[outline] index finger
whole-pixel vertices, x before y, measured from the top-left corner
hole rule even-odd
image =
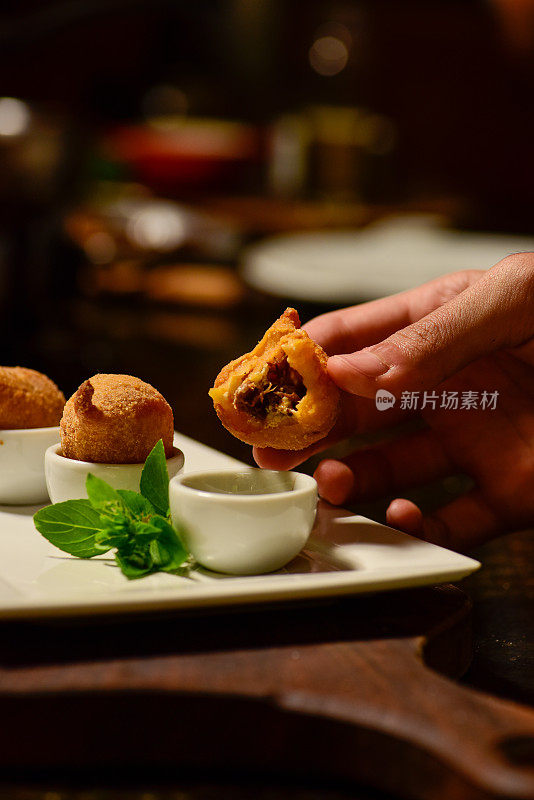
[[[418,287],[377,300],[323,314],[307,322],[303,328],[314,341],[321,345],[328,355],[351,353],[377,343],[425,316],[457,295],[485,274],[483,270],[468,270],[442,276]]]

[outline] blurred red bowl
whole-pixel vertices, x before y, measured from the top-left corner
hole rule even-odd
[[[246,168],[259,158],[260,151],[258,130],[242,123],[204,119],[184,119],[179,121],[167,120],[151,124],[122,126],[112,131],[106,139],[107,151],[112,158],[128,165],[136,178],[160,191],[184,188],[203,188],[222,185],[237,178]]]

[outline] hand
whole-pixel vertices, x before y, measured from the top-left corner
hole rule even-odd
[[[534,253],[510,255],[487,272],[470,271],[451,274],[401,294],[317,317],[304,328],[329,353],[328,371],[343,392],[339,421],[327,439],[300,453],[256,449],[254,455],[259,466],[277,469],[290,469],[318,451],[353,434],[390,426],[415,412],[401,409],[402,392],[429,392],[436,391],[440,400],[418,412],[427,425],[418,431],[354,453],[341,460],[327,459],[320,463],[315,473],[321,496],[336,505],[397,492],[461,472],[473,477],[475,488],[427,517],[408,499],[394,499],[387,511],[388,524],[439,544],[459,550],[466,550],[504,531],[534,524]],[[497,393],[496,408],[449,409],[440,407],[442,392],[458,392],[460,400],[467,391]],[[378,412],[374,400],[377,389],[386,389],[397,398],[394,409]]]

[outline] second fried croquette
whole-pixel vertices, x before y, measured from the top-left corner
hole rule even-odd
[[[65,401],[65,397],[52,380],[42,373],[32,369],[18,367],[0,367],[0,429],[22,429],[48,427],[53,427],[59,425]]]
[[[143,462],[159,439],[163,440],[166,457],[172,456],[174,425],[172,410],[166,400],[154,387],[134,376],[115,374],[97,374],[84,382],[66,403],[60,427],[62,452],[67,458],[91,462],[124,464]]]

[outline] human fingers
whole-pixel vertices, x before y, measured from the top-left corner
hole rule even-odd
[[[534,253],[524,253],[506,258],[446,303],[417,321],[394,333],[379,343],[356,352],[333,356],[328,362],[329,373],[342,390],[367,397],[375,396],[377,389],[384,389],[396,394],[404,390],[416,390],[432,388],[477,358],[505,347],[516,347],[534,335],[534,316],[532,312],[534,293]]]
[[[454,470],[454,466],[433,432],[427,429],[358,451],[341,460],[326,459],[319,464],[314,475],[318,484],[319,494],[326,500],[335,505],[386,495],[392,492],[433,481],[451,474]]]
[[[486,273],[479,270],[471,270],[445,275],[420,286],[394,295],[358,305],[333,311],[316,317],[305,324],[303,328],[314,341],[321,345],[329,355],[352,352],[379,342],[388,336],[425,316],[457,295]]]
[[[479,491],[475,490],[460,497],[430,515],[423,515],[416,505],[405,499],[396,499],[389,506],[386,516],[388,524],[420,538],[443,547],[462,552],[470,550],[502,532],[502,526],[498,518]]]
[[[444,276],[415,289],[376,301],[328,313],[315,318],[303,326],[311,337],[330,353],[341,352],[375,342],[424,315],[457,294],[485,273],[479,271],[470,271]],[[353,434],[360,433],[392,425],[405,415],[399,413],[399,408],[380,411],[364,397],[360,398],[349,395],[342,398],[342,415],[331,434],[319,442],[301,451],[290,451],[253,447],[253,456],[259,467],[273,469],[291,469],[315,454]]]

